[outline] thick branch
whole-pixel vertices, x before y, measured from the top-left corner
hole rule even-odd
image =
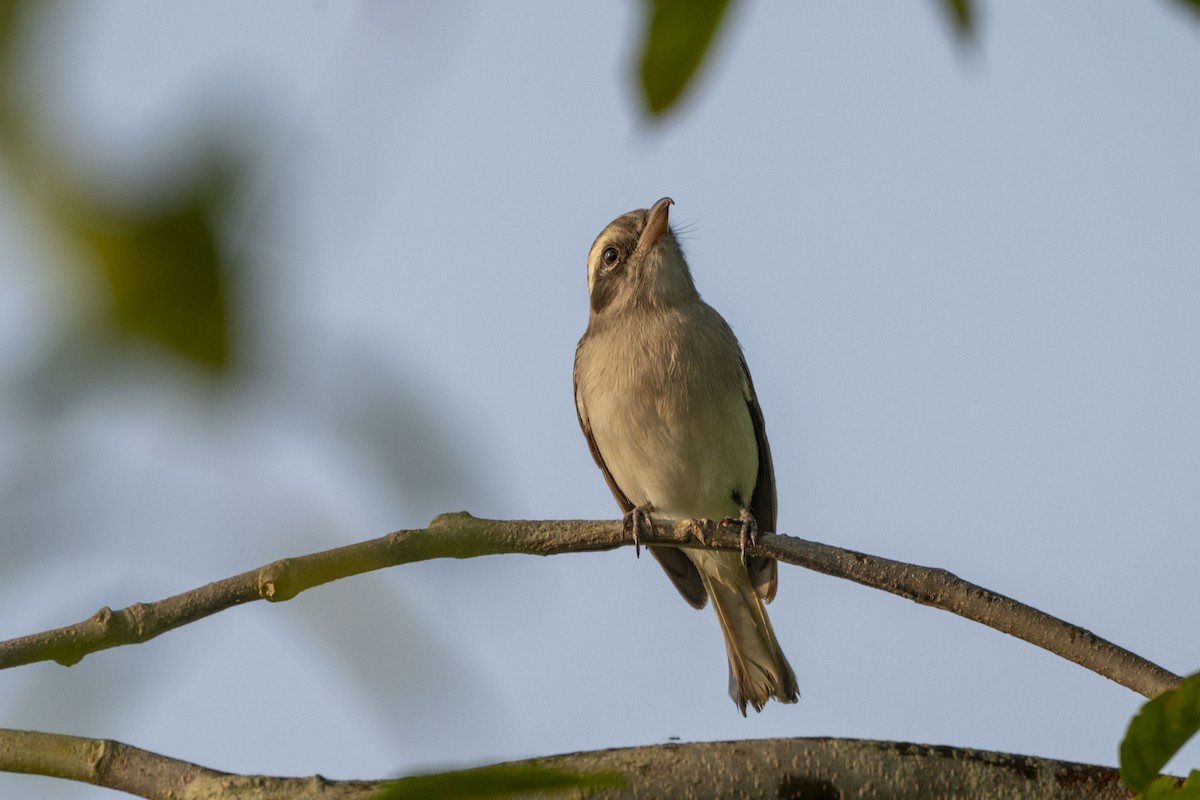
[[[541,767],[584,776],[617,776],[587,790],[587,797],[597,799],[686,796],[692,798],[837,797],[849,800],[887,798],[922,800],[956,797],[992,797],[1073,800],[1128,800],[1130,793],[1121,785],[1116,769],[991,752],[900,743],[830,739],[772,739],[731,742],[672,744],[560,755],[511,764],[513,768]],[[54,776],[117,789],[151,800],[217,798],[236,800],[288,798],[298,800],[372,798],[384,787],[393,786],[399,796],[418,796],[408,781],[331,781],[318,776],[299,778],[230,775],[112,741],[0,729],[0,770]],[[469,772],[447,775],[462,778],[457,788],[469,785],[478,790],[481,779]]]
[[[619,523],[608,521],[501,521],[480,519],[461,513],[438,516],[428,528],[394,532],[387,536],[310,555],[286,559],[153,603],[140,603],[115,612],[107,608],[77,624],[0,643],[0,669],[50,659],[69,666],[93,651],[149,640],[162,633],[238,604],[261,599],[282,601],[323,583],[386,567],[436,558],[463,558],[508,553],[544,555],[606,549],[626,544]],[[1087,631],[1004,596],[962,580],[947,571],[903,563],[783,535],[764,535],[750,552],[877,588],[966,617],[1044,648],[1150,698],[1179,684],[1180,677]],[[738,532],[709,521],[686,521],[656,525],[652,536],[643,536],[643,543],[738,550],[741,545]]]

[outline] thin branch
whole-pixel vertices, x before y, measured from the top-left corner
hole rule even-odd
[[[542,555],[608,549],[628,543],[617,521],[497,521],[459,513],[438,516],[428,528],[393,532],[383,537],[305,556],[286,559],[152,603],[139,603],[116,612],[105,607],[88,619],[71,626],[0,642],[0,669],[51,659],[68,666],[97,650],[146,641],[165,632],[242,603],[263,599],[282,602],[323,583],[391,566],[438,558],[464,558],[509,553]],[[784,535],[764,535],[750,552],[883,590],[963,616],[1046,649],[1150,698],[1179,684],[1181,677],[1079,627],[1065,622],[1012,599],[963,580],[946,571],[899,562]],[[739,532],[712,522],[691,520],[656,525],[652,536],[643,536],[643,543],[689,547],[705,546],[728,550],[740,550]]]
[[[1130,798],[1115,769],[993,752],[902,743],[836,739],[780,739],[672,744],[606,750],[533,759],[485,769],[448,773],[432,781],[426,778],[373,781],[333,781],[317,776],[305,778],[231,775],[117,742],[27,731],[0,729],[0,770],[65,778],[124,791],[151,800],[219,798],[226,800],[365,800],[390,787],[389,797],[427,796],[431,784],[442,790],[437,796],[465,796],[468,786],[477,792],[506,775],[553,770],[559,775],[578,776],[593,800],[639,797],[743,798],[784,797],[895,798],[899,800],[959,797],[1004,797],[1013,800],[1101,800]]]
[[[347,781],[331,782],[319,776],[304,778],[277,778],[224,773],[148,751],[116,741],[0,728],[0,771],[42,775],[107,787],[151,800],[178,800],[182,798],[253,798],[257,800],[304,798],[365,798],[377,792],[384,782]]]

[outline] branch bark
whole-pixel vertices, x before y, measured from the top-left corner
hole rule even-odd
[[[0,729],[0,770],[67,779],[117,790],[152,800],[200,800],[204,798],[239,798],[259,800],[294,798],[366,798],[383,784],[377,781],[327,781],[319,776],[304,778],[280,778],[238,775],[221,772],[155,753],[113,740],[88,738],[31,731]]]
[[[616,787],[610,779],[585,791],[594,800],[653,797],[724,798],[793,797],[837,797],[849,800],[930,800],[965,797],[1004,797],[1013,800],[1089,800],[1128,799],[1132,794],[1122,786],[1116,769],[993,752],[902,743],[815,738],[656,745],[545,757],[507,765],[559,770],[581,776],[621,776]],[[303,778],[231,775],[116,742],[0,728],[0,770],[51,775],[128,792],[150,800],[221,798],[228,800],[356,800],[376,797],[381,790],[391,787],[397,797],[418,796],[411,779],[375,781],[331,781],[318,776]],[[458,786],[479,789],[480,781],[468,771],[445,776],[453,789],[455,776],[463,776]]]
[[[236,605],[262,599],[279,602],[327,582],[378,569],[436,558],[464,558],[509,553],[543,555],[609,549],[629,543],[623,536],[619,521],[506,521],[479,519],[465,513],[439,515],[427,528],[398,531],[376,539],[300,557],[289,558],[152,603],[139,603],[116,612],[106,607],[84,621],[69,626],[0,642],[0,669],[51,659],[69,666],[95,651],[141,642]],[[971,619],[1044,648],[1149,698],[1180,683],[1181,677],[1086,630],[1000,594],[968,582],[944,570],[909,564],[779,534],[765,534],[749,552],[876,588]],[[740,550],[739,532],[711,521],[687,520],[674,523],[656,523],[652,536],[643,536],[643,544]]]

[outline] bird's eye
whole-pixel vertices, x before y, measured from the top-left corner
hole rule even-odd
[[[616,265],[619,260],[619,251],[614,247],[607,247],[602,254],[602,259],[605,266],[611,267]]]

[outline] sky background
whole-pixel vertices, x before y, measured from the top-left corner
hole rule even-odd
[[[683,105],[662,122],[643,114],[633,78],[642,19],[634,3],[60,2],[45,16],[27,57],[48,137],[96,180],[118,190],[174,165],[188,144],[210,133],[247,156],[249,187],[222,230],[244,269],[235,276],[241,375],[222,393],[153,352],[47,408],[30,405],[26,382],[68,330],[62,297],[87,293],[61,277],[62,249],[40,234],[10,181],[0,190],[0,639],[70,624],[97,610],[160,598],[276,560],[424,525],[441,511],[523,519],[616,518],[617,509],[577,427],[570,383],[574,347],[587,322],[586,252],[610,219],[669,194],[699,291],[734,327],[748,355],[774,454],[782,532],[952,572],[1089,629],[1182,675],[1200,670],[1200,598],[1193,575],[1200,551],[1200,23],[1171,2],[984,3],[977,46],[961,48],[935,2],[738,3]],[[965,746],[1114,765],[1119,741],[1143,697],[1024,642],[894,596],[784,565],[770,614],[801,685],[801,702],[742,718],[726,694],[727,664],[716,619],[682,601],[654,561],[622,550],[545,558],[514,556],[410,565],[325,586],[287,603],[233,609],[141,645],[93,654],[71,669],[44,663],[0,673],[0,726],[112,738],[229,772],[369,778],[554,753],[685,740],[834,736]],[[101,798],[110,791],[3,774],[0,797]],[[1200,767],[1195,744],[1172,767]]]

